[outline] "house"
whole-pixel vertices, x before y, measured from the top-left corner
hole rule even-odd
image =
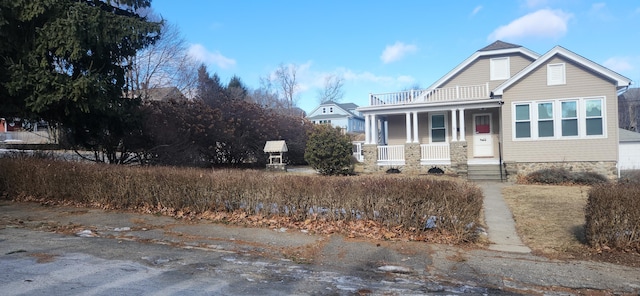
[[[630,88],[625,92],[618,96],[619,104],[619,127],[627,130],[636,131],[640,131],[638,124],[640,121],[640,88]]]
[[[0,118],[0,143],[9,144],[56,144],[57,142],[56,133],[52,133],[47,122],[43,121],[30,121],[19,118]]]
[[[623,129],[619,129],[619,160],[618,167],[620,171],[629,170],[640,170],[640,133],[627,130]]]
[[[358,105],[351,103],[342,103],[342,104],[331,101],[326,101],[314,109],[306,118],[316,124],[330,124],[336,127],[342,128],[344,130],[348,133],[364,133],[365,122],[364,117],[357,111]]]
[[[369,106],[357,108],[365,117],[364,171],[379,171],[394,166],[408,172],[425,173],[432,171],[442,171],[466,176],[470,179],[513,179],[519,174],[526,174],[539,169],[560,166],[573,170],[595,171],[611,178],[617,177],[618,147],[618,93],[627,89],[631,83],[630,79],[558,45],[542,55],[519,45],[497,41],[474,53],[426,89],[369,95]]]
[[[140,97],[144,101],[168,101],[172,99],[179,101],[182,100],[187,100],[187,99],[180,90],[176,87],[158,87],[156,88],[141,89],[133,92],[133,96],[136,98]]]

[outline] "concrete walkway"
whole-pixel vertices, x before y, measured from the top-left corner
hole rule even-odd
[[[531,249],[524,245],[516,231],[515,224],[512,214],[505,201],[502,195],[502,190],[505,184],[500,182],[479,182],[478,185],[482,188],[484,195],[484,210],[485,222],[487,227],[488,237],[492,244],[489,247],[490,250],[502,251],[516,253],[530,253]]]

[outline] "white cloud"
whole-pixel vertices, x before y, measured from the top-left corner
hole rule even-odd
[[[612,57],[608,59],[602,64],[606,67],[612,70],[620,73],[634,70],[634,66],[632,65],[633,61],[633,58],[627,57]],[[640,58],[636,59],[640,61]]]
[[[526,37],[558,38],[566,34],[568,21],[572,18],[572,14],[564,12],[561,10],[542,9],[521,17],[504,26],[499,27],[489,35],[488,40],[491,41],[502,39],[518,39]]]
[[[406,55],[417,51],[417,46],[405,44],[401,42],[397,42],[393,45],[388,45],[385,49],[380,57],[384,64],[393,62],[402,59]]]
[[[192,44],[188,50],[188,54],[195,59],[206,64],[211,64],[215,65],[220,68],[224,69],[233,68],[236,64],[236,60],[226,57],[219,52],[209,52],[203,45],[199,44]]]
[[[482,10],[483,6],[479,5],[480,6],[476,6],[473,10],[471,14],[473,16],[480,12]]]
[[[591,8],[588,14],[590,16],[599,20],[606,21],[610,21],[615,19],[606,6],[606,3],[602,2],[600,2],[592,4]]]

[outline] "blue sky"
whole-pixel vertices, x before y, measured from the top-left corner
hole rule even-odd
[[[198,1],[152,0],[153,11],[168,21],[177,25],[190,46],[190,54],[208,66],[209,73],[217,73],[225,84],[235,74],[250,88],[259,88],[259,78],[269,75],[281,64],[297,64],[300,87],[298,94],[298,106],[310,113],[318,104],[317,91],[323,87],[325,75],[337,75],[343,77],[345,94],[342,102],[352,102],[362,106],[368,105],[368,93],[391,92],[415,87],[426,88],[479,49],[497,40],[518,44],[542,54],[556,45],[560,45],[632,79],[637,87],[640,80],[640,1],[527,0],[513,1],[430,1],[298,0],[234,0]]]

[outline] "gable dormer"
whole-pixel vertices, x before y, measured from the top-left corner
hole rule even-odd
[[[481,85],[488,83],[490,89],[494,88],[510,78],[537,59],[540,55],[519,45],[509,43],[498,40],[489,45],[482,48],[476,52],[431,86],[428,89],[460,86]]]

